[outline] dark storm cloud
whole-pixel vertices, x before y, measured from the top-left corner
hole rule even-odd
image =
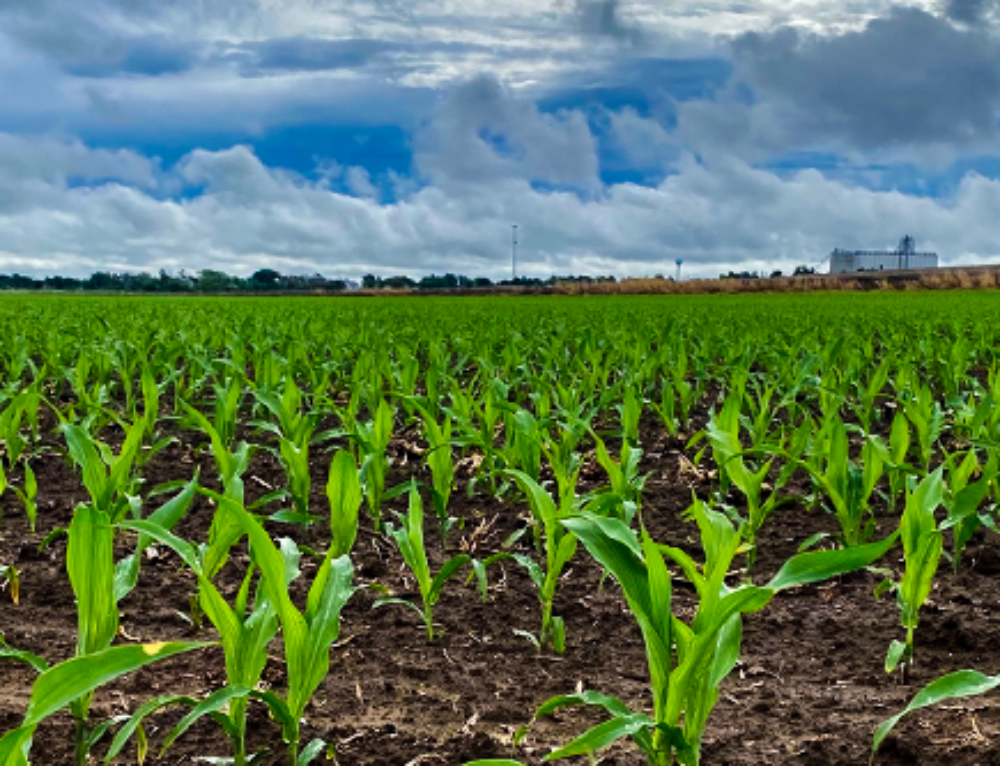
[[[85,77],[107,77],[119,74],[140,74],[154,76],[182,72],[194,67],[203,56],[202,46],[192,41],[151,33],[129,33],[115,28],[97,13],[90,13],[78,8],[60,8],[51,0],[46,4],[39,5],[34,13],[19,12],[19,7],[0,5],[0,24],[4,35],[28,50],[34,51],[67,73]]]
[[[636,26],[622,18],[621,11],[621,0],[575,0],[575,9],[581,28],[585,34],[609,37],[624,42],[634,43],[639,41],[641,36],[640,29]]]
[[[954,21],[969,24],[981,23],[997,15],[1000,5],[999,0],[944,0],[943,11],[947,17]]]
[[[738,71],[760,101],[780,105],[793,120],[797,139],[840,139],[859,149],[917,144],[971,145],[992,142],[997,136],[997,117],[1000,101],[1000,50],[995,40],[979,29],[959,29],[943,18],[913,8],[896,10],[887,17],[873,20],[862,30],[831,37],[810,36],[787,27],[772,33],[750,33],[733,42]]]

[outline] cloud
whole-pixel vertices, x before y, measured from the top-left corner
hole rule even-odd
[[[575,0],[575,10],[578,16],[581,29],[585,34],[609,37],[622,42],[633,43],[639,42],[642,36],[640,29],[635,23],[622,18],[621,7],[621,0]]]
[[[913,8],[895,8],[888,16],[871,20],[861,29],[823,37],[786,26],[772,32],[744,34],[732,44],[736,65],[735,84],[717,104],[697,103],[685,105],[680,118],[684,136],[705,146],[756,146],[764,152],[828,143],[839,144],[843,149],[864,151],[927,147],[980,148],[997,145],[997,118],[1000,107],[1000,43],[980,28],[958,29],[944,18]]]
[[[972,25],[986,21],[1000,13],[1000,2],[996,0],[945,0],[943,4],[943,11],[946,16],[954,21]]]
[[[420,172],[435,182],[487,182],[505,178],[517,178],[557,185],[587,188],[597,184],[598,161],[596,143],[584,115],[576,110],[550,114],[541,113],[535,104],[508,91],[494,77],[482,76],[457,87],[426,128],[415,137],[415,163]]]
[[[684,258],[686,273],[711,276],[733,268],[771,270],[818,263],[833,247],[878,247],[891,245],[904,231],[916,234],[922,246],[939,251],[949,262],[1000,261],[992,227],[1000,200],[1000,183],[969,172],[948,199],[936,200],[871,190],[831,180],[811,169],[783,177],[733,158],[701,162],[687,154],[676,163],[670,176],[654,188],[624,183],[587,198],[568,191],[545,191],[514,177],[415,189],[390,204],[331,190],[326,183],[267,168],[244,146],[216,152],[197,151],[166,170],[133,154],[110,152],[52,140],[35,148],[26,166],[9,164],[27,148],[3,136],[0,150],[7,186],[0,190],[0,271],[85,274],[98,269],[136,270],[218,268],[245,275],[266,265],[287,272],[356,277],[366,272],[420,274],[449,271],[500,278],[508,272],[510,223],[519,223],[521,273],[543,276],[571,273],[649,274],[672,271],[673,259]],[[185,193],[166,198],[161,191],[175,184]],[[127,184],[146,182],[145,190]]]

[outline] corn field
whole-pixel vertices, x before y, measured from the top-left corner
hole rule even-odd
[[[416,764],[709,764],[984,763],[997,755],[1000,654],[998,499],[1000,495],[1000,296],[987,291],[895,294],[450,297],[414,298],[154,298],[4,295],[0,309],[0,764]]]

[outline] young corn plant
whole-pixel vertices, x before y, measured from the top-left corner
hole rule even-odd
[[[756,556],[756,541],[758,533],[771,513],[780,506],[779,491],[790,478],[794,469],[794,460],[790,460],[769,490],[765,499],[766,479],[771,469],[773,458],[765,462],[757,469],[748,466],[744,458],[745,453],[739,441],[739,417],[741,396],[731,395],[718,415],[710,419],[706,433],[712,449],[713,457],[723,478],[723,493],[728,481],[736,486],[745,497],[747,504],[746,523],[741,526],[749,547],[747,553],[747,575],[751,575]]]
[[[432,642],[436,635],[433,619],[433,609],[439,600],[444,584],[466,565],[470,565],[479,579],[480,591],[484,602],[487,597],[484,565],[467,554],[456,555],[444,563],[436,575],[432,575],[424,546],[423,523],[423,504],[416,486],[410,490],[408,513],[401,517],[402,527],[396,528],[391,523],[387,524],[387,534],[392,538],[416,581],[421,600],[420,607],[407,599],[389,598],[377,600],[373,607],[395,604],[412,608],[420,615],[424,623],[428,642]]]
[[[279,515],[280,520],[306,524],[311,523],[313,519],[309,511],[311,480],[309,469],[309,451],[320,416],[319,411],[303,412],[303,399],[301,391],[292,378],[288,377],[285,382],[282,396],[278,398],[268,391],[260,389],[253,391],[257,401],[266,408],[278,422],[254,421],[257,426],[274,433],[279,441],[279,448],[276,454],[285,472],[293,505],[293,513]]]
[[[935,400],[933,392],[925,383],[916,387],[916,392],[902,402],[903,411],[916,430],[921,462],[920,467],[925,474],[928,470],[934,446],[939,438],[945,425],[944,413],[939,403]]]
[[[394,417],[393,407],[381,398],[371,421],[357,424],[353,436],[358,445],[362,458],[361,477],[368,509],[377,533],[383,533],[382,505],[385,494],[387,473],[390,466],[387,450],[392,436]]]
[[[841,529],[841,542],[844,547],[853,547],[869,541],[875,529],[875,520],[868,503],[884,470],[883,448],[873,436],[866,437],[862,449],[860,465],[850,460],[848,436],[844,423],[838,416],[834,416],[825,430],[825,442],[819,456],[823,469],[817,469],[811,461],[800,463],[810,474],[830,502]]]
[[[506,443],[503,449],[503,458],[508,467],[522,472],[536,482],[540,480],[542,451],[542,431],[535,416],[528,410],[519,408],[504,415],[504,428]]]
[[[119,618],[118,603],[135,587],[142,553],[151,541],[140,540],[135,553],[115,565],[113,558],[114,529],[109,512],[95,506],[81,505],[75,511],[68,533],[66,567],[76,600],[78,624],[76,657],[85,658],[108,649],[118,632]],[[94,726],[90,718],[91,694],[85,694],[68,702],[75,724],[75,764],[86,764],[89,751],[106,730],[106,725]],[[194,489],[192,484],[150,517],[169,525],[176,523],[189,508]]]
[[[992,514],[992,503],[988,509],[980,510],[993,489],[1000,468],[996,451],[991,451],[985,466],[980,467],[975,451],[970,449],[959,463],[957,455],[947,455],[948,480],[945,485],[943,503],[948,515],[940,526],[941,531],[953,529],[952,561],[954,572],[958,572],[966,546],[978,530],[985,527],[996,533],[1000,533]]]
[[[801,554],[789,560],[766,586],[744,584],[732,590],[725,583],[726,574],[742,542],[742,534],[725,515],[709,510],[697,501],[689,512],[699,525],[705,560],[701,566],[680,550],[656,544],[642,527],[641,538],[619,519],[583,514],[561,522],[585,545],[590,554],[618,580],[629,608],[641,628],[645,642],[653,702],[653,716],[631,710],[617,698],[591,691],[554,697],[542,705],[535,714],[536,719],[568,706],[584,705],[602,708],[610,718],[544,757],[546,761],[581,755],[591,756],[618,739],[628,736],[643,753],[651,766],[699,766],[701,743],[709,717],[720,694],[719,687],[739,660],[743,614],[760,610],[780,591],[833,577],[871,564],[887,552],[896,538],[848,550],[818,551]],[[690,626],[673,613],[671,577],[664,556],[673,560],[696,589],[699,607]]]
[[[308,592],[305,611],[301,611],[293,604],[288,591],[288,561],[258,522],[238,504],[220,497],[218,502],[228,504],[249,538],[253,559],[262,571],[261,587],[268,601],[273,604],[281,624],[288,688],[284,698],[272,691],[259,693],[259,699],[267,704],[273,717],[282,724],[283,737],[288,749],[290,766],[306,766],[325,750],[325,743],[316,739],[300,751],[301,723],[312,696],[329,671],[331,646],[339,636],[341,611],[356,589],[353,583],[354,571],[349,556],[335,557],[328,551]]]
[[[910,450],[911,440],[909,422],[904,414],[898,411],[893,419],[888,444],[887,472],[889,480],[889,486],[890,504],[895,511],[898,499],[904,496],[907,477],[917,473],[916,469],[907,463],[908,454]]]
[[[93,506],[79,506],[75,511],[69,530],[66,566],[76,599],[78,623],[76,657],[85,658],[108,649],[118,632],[119,612],[115,592],[115,568],[113,558],[113,541],[114,533],[109,514]],[[91,693],[86,693],[68,702],[75,724],[75,747],[74,764],[85,766],[90,749],[103,732],[102,728],[93,726],[90,717]]]
[[[497,560],[510,558],[525,568],[537,589],[542,609],[541,626],[537,637],[525,633],[536,645],[541,652],[550,647],[559,655],[565,651],[565,626],[563,618],[552,614],[556,590],[562,571],[578,550],[576,537],[561,522],[573,512],[575,503],[569,501],[568,495],[563,498],[564,503],[557,505],[548,492],[526,473],[512,470],[507,472],[517,483],[522,491],[528,498],[535,524],[540,528],[545,561],[544,569],[530,557],[522,554],[497,554],[486,561],[487,565]]]
[[[38,484],[33,470],[28,461],[24,460],[23,464],[24,480],[24,486],[9,485],[21,502],[28,520],[31,532],[35,532],[37,524],[37,500]],[[4,476],[0,475],[0,491],[4,488],[6,480]],[[2,467],[0,467],[0,474],[2,474]]]
[[[139,708],[117,733],[109,749],[105,763],[110,763],[121,751],[134,734],[140,742],[146,741],[142,723],[146,717],[165,708],[180,705],[191,707],[191,712],[183,718],[165,740],[161,755],[201,717],[209,715],[222,726],[230,741],[234,766],[245,766],[253,761],[246,746],[247,710],[249,696],[258,683],[268,658],[268,649],[278,629],[278,618],[273,604],[258,592],[252,599],[254,567],[249,567],[232,607],[212,582],[208,546],[198,546],[175,536],[153,521],[122,522],[122,527],[140,533],[141,537],[161,544],[174,550],[198,579],[200,607],[218,632],[225,658],[227,685],[200,701],[183,695],[164,695],[151,700]]]
[[[680,432],[680,420],[678,414],[677,395],[670,377],[665,376],[660,380],[661,390],[660,403],[654,401],[649,404],[660,418],[665,429],[670,436],[677,437]]]
[[[136,518],[139,512],[138,481],[132,470],[136,457],[141,446],[144,430],[140,421],[129,428],[119,454],[115,455],[109,446],[92,435],[80,425],[63,422],[60,427],[64,435],[71,459],[81,471],[84,484],[91,497],[93,507],[107,513],[112,524],[120,521],[128,515]]]
[[[133,423],[141,422],[143,427],[143,442],[137,453],[135,460],[136,469],[141,473],[142,469],[156,454],[177,441],[175,437],[163,436],[157,429],[162,391],[172,382],[172,376],[168,376],[162,383],[158,383],[150,367],[146,365],[141,372],[141,384],[143,404],[143,411],[139,413],[137,407],[133,406],[131,416]],[[127,425],[120,424],[123,429],[127,431]]]
[[[452,450],[452,420],[446,411],[440,426],[430,413],[418,406],[423,419],[424,433],[428,443],[426,460],[432,475],[432,502],[439,523],[442,545],[444,549],[448,534],[456,520],[448,515],[448,506],[453,487],[455,471]]]
[[[900,611],[901,626],[906,630],[905,642],[894,640],[888,651],[885,664],[886,671],[890,673],[900,666],[904,682],[913,663],[914,651],[914,634],[919,622],[919,612],[930,594],[943,550],[943,536],[935,517],[936,510],[943,500],[943,469],[939,468],[924,478],[912,492],[906,491],[906,503],[899,529],[903,547],[905,566],[904,573],[899,583],[884,582],[878,590],[880,594],[886,590],[895,590]]]
[[[595,492],[595,499],[604,507],[621,510],[624,519],[628,525],[641,509],[641,500],[647,476],[640,473],[639,467],[643,452],[639,447],[630,444],[628,440],[623,440],[620,456],[618,461],[611,457],[604,442],[595,432],[590,433],[595,442],[597,460],[608,475],[609,485]]]

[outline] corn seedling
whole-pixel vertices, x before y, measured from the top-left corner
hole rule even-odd
[[[309,451],[320,416],[318,412],[303,413],[302,392],[291,377],[285,380],[283,393],[280,399],[266,390],[255,390],[254,394],[258,402],[264,406],[278,422],[277,424],[255,420],[255,425],[274,433],[279,438],[279,448],[276,454],[286,474],[294,510],[292,514],[281,514],[280,520],[308,524],[314,519],[309,512],[309,501],[311,482],[309,467]]]
[[[267,650],[278,629],[278,618],[273,604],[259,593],[253,598],[253,566],[246,574],[233,605],[227,602],[211,579],[214,560],[209,559],[209,546],[197,546],[172,534],[154,521],[123,522],[122,527],[139,533],[141,540],[155,541],[175,551],[198,579],[200,608],[217,630],[225,657],[227,685],[200,701],[176,694],[157,697],[141,707],[117,733],[106,758],[108,764],[122,749],[134,733],[143,742],[142,722],[149,715],[169,706],[184,705],[193,708],[167,737],[163,747],[164,752],[199,718],[208,715],[218,722],[229,737],[235,766],[246,766],[250,761],[246,746],[246,720],[248,697],[258,683],[268,658]],[[230,506],[225,512],[235,513]]]
[[[941,531],[953,529],[952,565],[957,574],[966,545],[978,530],[985,527],[996,533],[1000,532],[989,509],[980,510],[994,486],[998,472],[998,459],[995,451],[990,452],[986,465],[981,468],[974,450],[970,450],[959,463],[956,455],[948,455],[946,461],[949,470],[943,500],[947,516],[940,526]],[[978,473],[978,480],[972,481]]]
[[[358,444],[362,457],[361,478],[369,513],[373,521],[376,532],[381,533],[383,529],[381,508],[385,493],[385,483],[390,462],[386,454],[392,435],[394,416],[393,408],[382,398],[375,411],[373,419],[366,423],[358,423],[354,432],[354,438]]]
[[[624,521],[629,524],[641,507],[641,499],[647,477],[639,472],[639,467],[643,452],[640,448],[631,444],[628,440],[623,440],[619,460],[615,461],[610,455],[604,442],[597,434],[592,432],[592,436],[595,440],[597,461],[607,473],[609,481],[608,487],[595,493],[599,501],[611,508],[622,509]]]
[[[414,609],[421,617],[424,623],[428,642],[433,641],[436,635],[433,618],[433,610],[440,598],[443,587],[448,580],[457,574],[462,567],[470,565],[479,579],[481,595],[486,600],[485,566],[467,554],[456,555],[444,563],[436,575],[432,576],[424,545],[423,522],[423,504],[417,489],[413,486],[410,490],[408,512],[401,517],[402,527],[396,528],[392,523],[387,524],[387,533],[394,541],[417,584],[421,600],[420,607],[407,599],[389,598],[377,600],[373,607],[388,605],[402,605]]]
[[[860,465],[850,460],[847,431],[842,420],[834,416],[825,430],[825,442],[819,456],[823,468],[816,468],[812,462],[799,462],[811,475],[830,503],[841,529],[841,542],[846,548],[862,544],[870,539],[875,529],[875,519],[870,510],[869,501],[884,470],[883,448],[873,436],[866,437],[862,449]]]
[[[26,459],[23,464],[24,478],[24,488],[13,485],[9,486],[21,501],[23,507],[28,520],[31,532],[35,532],[37,524],[37,497],[38,487],[36,478],[33,470]],[[1,486],[4,479],[0,479]]]
[[[455,470],[452,449],[452,421],[446,411],[440,426],[432,415],[417,405],[423,419],[424,434],[428,444],[426,459],[432,475],[432,502],[440,528],[442,547],[445,547],[447,536],[455,521],[448,514],[448,506],[453,487]]]
[[[653,702],[653,716],[633,711],[614,697],[590,691],[552,698],[537,710],[536,719],[568,706],[583,705],[601,707],[611,717],[548,755],[544,761],[595,753],[622,737],[630,737],[652,766],[696,766],[700,761],[701,740],[711,712],[719,696],[719,687],[739,660],[743,614],[761,610],[778,591],[822,580],[866,566],[884,555],[896,538],[854,549],[803,553],[789,560],[765,587],[746,584],[731,590],[725,583],[726,572],[741,545],[742,535],[723,514],[709,510],[697,501],[690,512],[700,527],[705,561],[701,566],[680,550],[656,544],[642,528],[641,539],[619,519],[582,515],[561,522],[582,542],[592,556],[618,580],[630,609],[642,631],[645,642]],[[697,590],[699,604],[693,621],[689,626],[672,613],[672,581],[663,555],[674,560]]]
[[[943,548],[943,535],[936,522],[935,513],[943,498],[942,468],[924,478],[913,491],[907,491],[906,502],[900,525],[900,535],[903,546],[905,568],[903,576],[897,585],[886,580],[880,587],[878,593],[895,589],[900,612],[900,622],[906,633],[905,642],[894,640],[890,646],[885,663],[886,672],[891,672],[901,666],[904,680],[913,662],[914,633],[919,623],[919,612],[931,591]]]
[[[903,410],[916,431],[922,469],[925,474],[929,469],[933,448],[940,436],[944,427],[944,414],[930,389],[925,383],[915,388],[917,392],[902,402]]]
[[[129,515],[138,516],[139,503],[137,480],[132,474],[132,468],[143,439],[143,427],[140,422],[130,427],[118,455],[114,454],[109,446],[92,435],[80,425],[64,422],[60,426],[63,433],[71,459],[81,471],[84,484],[90,496],[94,508],[107,514],[111,522],[117,522]]]
[[[341,610],[356,590],[353,584],[354,569],[348,556],[335,557],[328,551],[309,590],[305,611],[299,611],[292,602],[288,591],[289,569],[288,553],[283,554],[256,520],[236,503],[219,496],[218,501],[229,505],[231,511],[239,520],[249,538],[253,559],[262,571],[261,587],[268,601],[273,604],[281,624],[288,683],[287,695],[283,698],[273,692],[262,692],[257,696],[267,704],[273,716],[282,723],[283,737],[288,747],[290,766],[305,766],[323,751],[323,743],[316,739],[299,753],[301,723],[307,706],[319,685],[328,674],[331,647],[339,635]],[[294,545],[285,545],[285,549],[295,555]]]
[[[759,531],[768,517],[780,505],[779,490],[792,474],[787,467],[769,489],[767,497],[763,497],[767,478],[774,459],[768,460],[759,468],[749,467],[743,456],[751,451],[743,451],[739,438],[739,417],[741,396],[731,395],[718,415],[711,418],[706,433],[713,452],[713,457],[723,477],[737,487],[744,496],[747,504],[746,523],[741,526],[749,547],[747,553],[747,574],[751,574],[756,556],[756,540]],[[723,481],[723,494],[726,488],[727,481]]]
[[[545,560],[545,570],[530,557],[519,554],[498,554],[503,558],[511,558],[525,568],[537,589],[542,609],[541,627],[537,638],[525,633],[543,651],[550,646],[556,652],[561,654],[565,648],[565,626],[562,618],[553,614],[553,604],[559,579],[566,564],[571,560],[577,549],[577,540],[573,533],[560,523],[571,513],[572,507],[558,507],[550,495],[531,476],[519,471],[507,471],[528,498],[535,524],[540,528]],[[499,556],[493,556],[487,563],[497,560]]]

